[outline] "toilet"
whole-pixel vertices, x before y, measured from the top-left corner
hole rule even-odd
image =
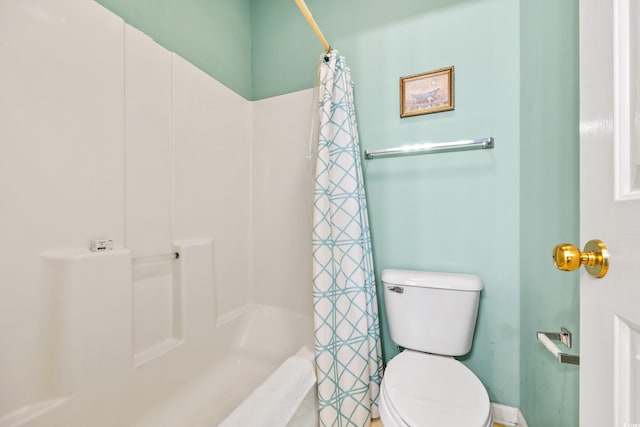
[[[381,385],[379,405],[382,424],[387,427],[492,427],[492,421],[490,403],[486,389],[472,371],[452,357],[464,355],[470,351],[476,322],[480,293],[484,286],[478,276],[467,274],[444,273],[391,269],[385,269],[382,273],[387,318],[392,340],[405,349],[388,362]]]

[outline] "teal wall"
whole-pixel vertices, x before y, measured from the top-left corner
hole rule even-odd
[[[151,36],[157,43],[178,54],[245,98],[252,99],[251,78],[251,43],[250,0],[183,0],[179,1],[163,0],[95,0],[121,17],[129,24]]]
[[[559,364],[535,339],[535,331],[558,331],[563,325],[574,333],[577,345],[568,353],[579,354],[579,281],[577,273],[559,272],[551,264],[551,250],[559,242],[579,242],[579,145],[578,122],[579,118],[578,11],[578,0],[546,0],[528,1],[522,0],[521,39],[521,156],[520,160],[522,225],[521,230],[521,366],[520,392],[521,408],[530,427],[565,427],[578,426],[578,393],[579,367]]]
[[[388,267],[479,273],[485,283],[473,351],[462,360],[483,380],[493,401],[522,408],[530,427],[578,426],[578,368],[557,364],[535,339],[536,330],[556,330],[565,325],[579,337],[578,276],[556,271],[550,263],[550,249],[560,241],[578,241],[578,57],[577,38],[578,0],[404,0],[374,3],[366,0],[307,0],[308,5],[331,44],[345,56],[352,69],[362,149],[381,148],[411,143],[493,136],[497,142],[494,150],[368,161],[364,164],[377,273]],[[292,0],[233,0],[169,2],[98,0],[128,21],[248,99],[260,99],[312,87],[322,48]],[[450,65],[455,65],[455,111],[399,119],[399,77]],[[389,359],[397,352],[388,335],[383,308],[381,312],[385,358]]]
[[[519,157],[519,65],[519,3],[508,0],[426,2],[422,1],[380,2],[374,8],[367,0],[309,0],[307,4],[329,40],[347,59],[352,70],[362,149],[391,147],[405,144],[493,136],[497,142],[495,150],[365,161],[365,176],[377,274],[387,267],[477,273],[485,283],[473,351],[463,360],[481,379],[487,387],[492,401],[519,406],[519,261]],[[291,0],[259,0],[252,3],[254,93],[258,98],[310,87],[313,83],[317,59],[323,49]],[[449,66],[455,65],[455,111],[403,119],[399,119],[399,77]],[[397,353],[388,335],[383,315],[385,358],[389,358]]]

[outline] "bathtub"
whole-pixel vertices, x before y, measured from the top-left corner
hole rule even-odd
[[[133,423],[134,427],[208,427],[220,425],[227,427],[258,426],[279,427],[264,423],[265,416],[274,411],[282,411],[281,407],[265,408],[266,400],[255,395],[261,388],[276,389],[279,393],[300,396],[288,420],[281,427],[314,427],[318,425],[318,408],[313,365],[313,341],[311,316],[271,306],[251,306],[223,320],[220,326],[230,341],[220,343],[226,354],[195,379],[194,379],[161,402]],[[302,385],[291,375],[301,377],[308,373],[299,367],[289,368],[296,359],[306,362],[314,378],[314,384],[306,383]],[[283,390],[281,384],[288,385],[290,390]],[[279,399],[271,393],[267,393],[271,398]],[[288,381],[280,381],[284,375]],[[250,419],[251,423],[240,422]]]
[[[272,306],[249,306],[220,321],[216,333],[218,351],[210,365],[184,384],[154,404],[142,414],[126,408],[140,408],[145,406],[145,396],[153,394],[154,390],[139,389],[137,394],[122,389],[128,403],[109,408],[112,404],[106,398],[80,409],[73,406],[73,395],[44,401],[24,407],[0,418],[0,427],[50,427],[56,425],[73,426],[190,427],[216,427],[232,414],[240,414],[240,420],[252,420],[239,424],[232,420],[224,424],[228,427],[278,427],[272,424],[261,424],[266,417],[259,416],[255,410],[256,402],[250,403],[252,393],[264,386],[288,394],[283,397],[288,401],[291,395],[298,396],[297,406],[290,411],[290,417],[281,427],[316,427],[318,423],[318,408],[312,352],[312,316]],[[309,365],[305,370],[287,368],[287,363],[294,359],[303,360]],[[281,407],[264,407],[265,399],[257,402],[262,414],[269,415],[270,411],[282,411]],[[302,387],[298,377],[302,375],[313,376],[313,381],[307,381]],[[101,410],[94,410],[93,405],[106,410],[113,415],[97,414]],[[247,413],[257,415],[257,419],[247,418]],[[89,400],[95,397],[88,395],[84,398]],[[289,386],[289,390],[283,389],[282,385]],[[298,388],[291,391],[292,384]],[[122,414],[128,414],[126,420]]]
[[[235,311],[219,316],[213,265],[213,243],[209,238],[174,242],[180,258],[136,264],[127,248],[98,253],[83,249],[53,251],[42,254],[42,272],[50,302],[43,328],[43,366],[33,374],[40,382],[30,384],[26,378],[24,384],[33,386],[0,389],[0,427],[163,427],[218,426],[236,410],[253,413],[251,406],[269,410],[270,404],[255,402],[260,393],[266,387],[297,396],[298,411],[288,408],[295,427],[315,426],[317,414],[314,384],[297,382],[298,376],[313,373],[312,356],[313,328],[311,315],[279,307],[249,304]],[[260,420],[250,420],[251,427],[260,426]],[[17,403],[9,405],[8,395]]]

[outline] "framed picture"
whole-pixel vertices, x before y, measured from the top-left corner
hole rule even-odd
[[[454,66],[440,69],[416,75],[404,77],[400,79],[400,118],[452,110],[454,109]]]

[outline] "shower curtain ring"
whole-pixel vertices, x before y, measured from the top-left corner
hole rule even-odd
[[[329,45],[325,53],[324,57],[324,61],[327,62],[330,60],[329,56],[332,50],[331,46]]]

